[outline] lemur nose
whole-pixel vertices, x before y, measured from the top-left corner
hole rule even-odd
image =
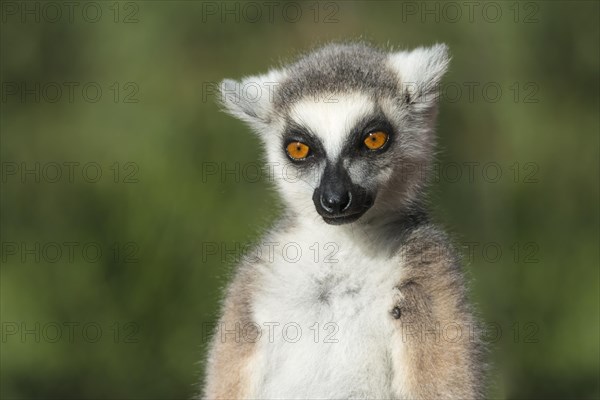
[[[325,192],[321,195],[320,199],[320,203],[324,210],[331,214],[339,213],[345,210],[350,206],[352,198],[351,193],[347,191],[343,192]]]

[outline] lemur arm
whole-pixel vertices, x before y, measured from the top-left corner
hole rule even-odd
[[[396,307],[392,312],[397,328],[393,342],[394,386],[399,398],[420,399],[480,399],[484,397],[482,346],[478,329],[467,301],[467,292],[458,258],[447,237],[435,227],[429,225],[418,228],[409,235],[402,251],[403,263],[406,273],[397,286],[399,292]]]
[[[251,319],[249,303],[248,275],[243,268],[239,268],[232,282],[228,288],[221,312],[222,317],[219,321],[210,345],[210,349],[206,367],[204,387],[201,398],[208,399],[241,399],[249,397],[250,382],[248,363],[254,351],[255,342],[244,340],[241,333],[245,328],[244,335],[253,337],[254,333],[248,331],[255,329],[255,324],[251,324]]]

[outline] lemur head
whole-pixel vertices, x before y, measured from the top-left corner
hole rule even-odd
[[[310,53],[292,64],[258,76],[246,77],[240,81],[224,80],[221,84],[221,101],[229,113],[248,123],[259,135],[265,146],[269,168],[287,207],[302,217],[322,219],[329,224],[343,224],[359,220],[364,222],[399,211],[420,199],[426,179],[426,172],[431,161],[434,143],[433,127],[436,115],[437,89],[448,64],[447,46],[439,44],[429,48],[418,48],[411,51],[387,52],[362,44],[331,44]]]

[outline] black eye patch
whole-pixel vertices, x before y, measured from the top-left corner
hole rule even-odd
[[[356,123],[349,135],[348,145],[344,146],[343,155],[350,156],[361,154],[369,153],[369,150],[364,147],[364,142],[370,133],[381,131],[388,134],[387,142],[380,151],[385,151],[390,145],[394,138],[394,134],[392,125],[381,111],[363,118]]]
[[[299,124],[294,121],[288,120],[282,136],[282,151],[284,151],[287,145],[293,142],[300,142],[305,144],[310,147],[311,151],[310,155],[303,161],[308,161],[312,159],[320,159],[325,157],[325,152],[322,144],[319,138],[309,129]]]

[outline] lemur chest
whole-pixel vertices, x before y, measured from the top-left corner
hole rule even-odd
[[[275,253],[271,263],[266,263],[263,267],[258,290],[252,305],[255,322],[260,325],[262,334],[257,344],[256,397],[301,397],[305,398],[326,397],[333,398],[366,397],[390,398],[392,362],[390,340],[396,325],[390,313],[398,296],[396,285],[400,277],[401,266],[398,260],[372,258],[360,253],[360,249],[334,244],[329,247],[329,252],[323,252],[327,246],[321,246],[321,254],[309,248],[316,244],[295,242],[302,254],[290,259],[290,252],[279,255]]]

